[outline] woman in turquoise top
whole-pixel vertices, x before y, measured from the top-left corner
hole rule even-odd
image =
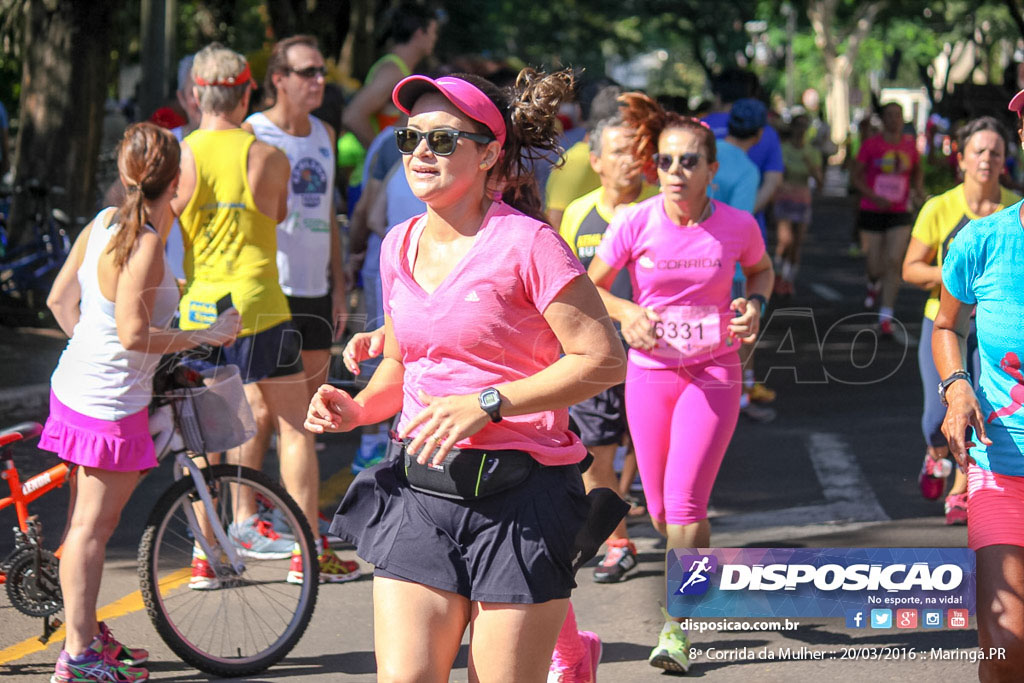
[[[977,582],[977,622],[980,648],[1002,648],[1003,657],[982,660],[978,666],[981,681],[1018,681],[1024,668],[1024,374],[1021,370],[1021,357],[1024,353],[1024,257],[1024,227],[1021,220],[1022,202],[970,223],[955,238],[943,261],[943,286],[932,339],[933,355],[940,378],[940,394],[948,406],[942,429],[959,467],[968,471],[968,546],[976,552]],[[981,366],[977,392],[973,389],[969,373],[965,371],[965,344],[972,310],[976,310],[976,325]],[[1010,109],[1020,114],[1024,104],[1024,90],[1010,102]],[[1024,133],[1018,120],[1018,133]]]

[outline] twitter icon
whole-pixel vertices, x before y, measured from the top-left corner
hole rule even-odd
[[[889,609],[871,609],[871,627],[877,629],[888,629],[892,628],[892,611]]]

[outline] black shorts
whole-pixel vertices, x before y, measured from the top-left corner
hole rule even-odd
[[[858,226],[860,230],[871,232],[884,232],[899,227],[910,227],[913,223],[912,215],[908,212],[879,212],[860,209],[858,217]]]
[[[577,533],[584,527],[590,508],[578,466],[538,467],[525,482],[509,490],[473,501],[452,500],[410,489],[397,459],[362,471],[351,484],[331,525],[331,533],[355,544],[359,557],[375,566],[375,576],[408,581],[455,593],[473,601],[505,603],[535,604],[568,597],[575,586],[574,569]]]
[[[301,350],[308,351],[331,349],[334,334],[332,302],[331,294],[320,297],[299,297],[287,296],[288,302],[292,317],[292,325],[298,333],[300,338]]]
[[[238,366],[243,383],[251,383],[270,378],[283,377],[303,372],[300,350],[300,336],[293,327],[292,322],[288,321],[252,335],[238,338],[230,347],[215,347],[213,355],[203,358],[189,358],[186,364],[199,370],[214,366],[233,365]]]
[[[625,414],[624,383],[605,390],[593,397],[570,407],[570,416],[577,425],[581,440],[585,446],[590,447],[620,444],[628,429]]]

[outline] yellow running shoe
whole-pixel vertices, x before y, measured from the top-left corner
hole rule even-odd
[[[358,578],[362,575],[357,562],[343,560],[337,556],[331,548],[326,548],[318,556],[320,569],[319,574],[321,583],[347,582]],[[304,577],[301,554],[295,549],[292,555],[290,568],[287,578],[287,582],[295,584],[302,584]]]

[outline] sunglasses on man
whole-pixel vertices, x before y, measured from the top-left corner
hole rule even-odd
[[[653,154],[653,160],[659,170],[668,172],[676,161],[682,169],[688,170],[692,170],[697,167],[702,156],[700,153],[687,153],[677,156],[660,153]]]
[[[325,66],[312,66],[300,69],[287,68],[288,72],[296,75],[304,79],[311,79],[317,76],[326,76],[327,71]]]
[[[482,144],[487,144],[495,139],[491,136],[478,134],[447,128],[441,128],[424,131],[408,127],[395,128],[396,143],[401,154],[406,155],[412,155],[419,144],[420,140],[425,138],[429,150],[437,156],[448,156],[456,152],[457,142],[460,137]]]

